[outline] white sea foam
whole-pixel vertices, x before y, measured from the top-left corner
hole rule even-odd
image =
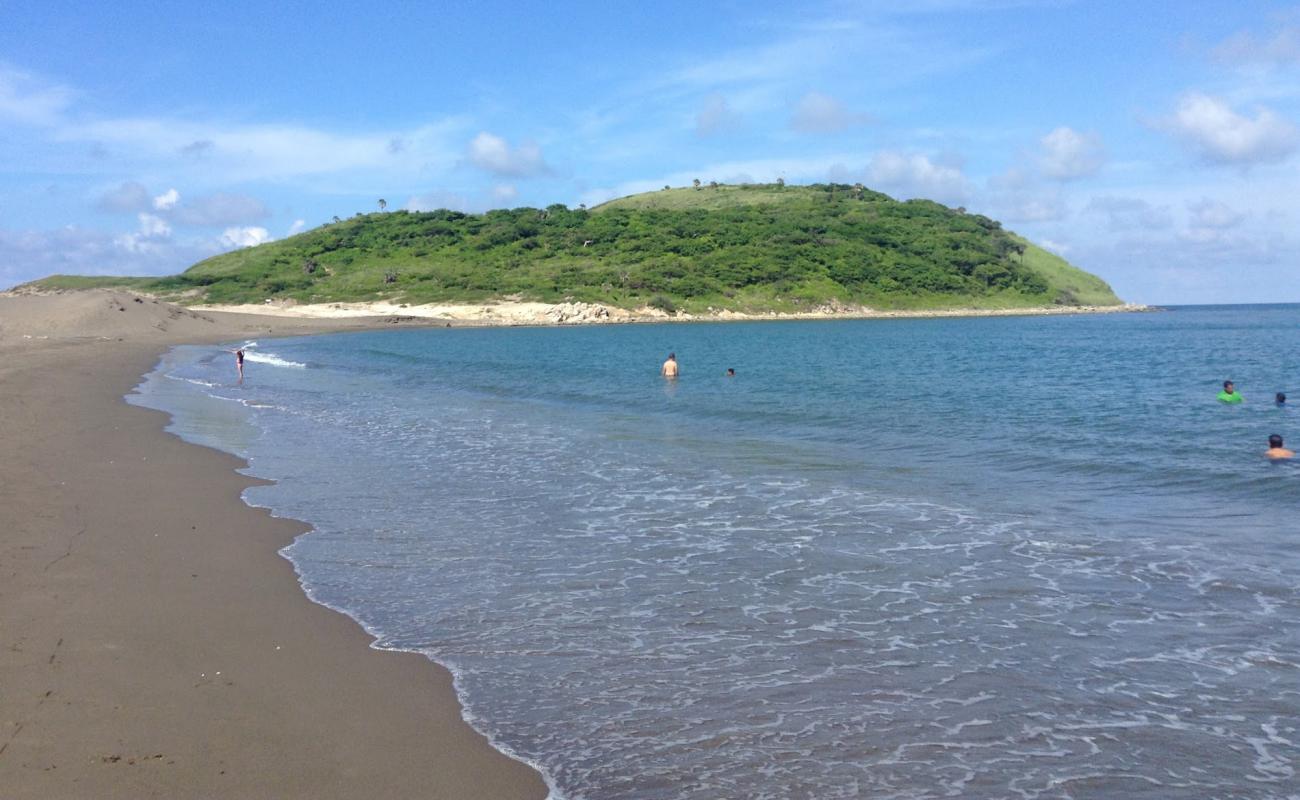
[[[265,353],[254,350],[245,349],[245,360],[250,362],[285,368],[305,369],[308,365],[298,362],[284,359],[273,353]]]

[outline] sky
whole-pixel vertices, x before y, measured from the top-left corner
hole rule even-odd
[[[923,197],[984,214],[1106,279],[1126,301],[1156,304],[1300,301],[1300,6],[1294,2],[1165,0],[811,0],[807,2],[563,2],[317,3],[0,2],[0,289],[50,274],[172,274],[216,253],[269,241],[386,204],[388,209],[480,211],[498,207],[595,204],[624,194],[703,182],[858,182],[901,199]]]

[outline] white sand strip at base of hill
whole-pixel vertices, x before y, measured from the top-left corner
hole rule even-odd
[[[556,325],[683,321],[730,321],[787,319],[979,317],[994,316],[1054,315],[1138,312],[1152,310],[1146,306],[1131,304],[1112,306],[1052,306],[998,309],[963,308],[911,310],[878,310],[863,306],[829,304],[801,312],[770,312],[750,313],[721,309],[692,314],[682,311],[670,314],[656,308],[644,307],[633,310],[593,303],[575,302],[550,303],[521,301],[505,301],[474,304],[437,304],[415,305],[386,302],[299,304],[268,301],[264,304],[195,306],[194,310],[261,315],[288,318],[338,319],[354,317],[407,317],[479,325]]]

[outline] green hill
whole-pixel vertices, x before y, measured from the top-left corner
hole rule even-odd
[[[151,279],[49,278],[37,283],[46,287],[106,285],[126,286],[193,303],[255,303],[271,297],[309,302],[387,300],[410,303],[475,302],[504,296],[555,302],[567,299],[631,307],[649,304],[668,309],[799,310],[835,301],[881,308],[1009,308],[1050,305],[1114,305],[1120,302],[1104,282],[1005,230],[994,220],[920,199],[902,202],[855,185],[782,186],[773,184],[668,189],[618,199],[589,210],[555,206],[491,211],[474,215],[451,211],[374,213],[332,223],[292,237],[210,258],[175,276]]]

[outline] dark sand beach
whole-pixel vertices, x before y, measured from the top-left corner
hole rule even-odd
[[[236,473],[239,459],[180,441],[164,431],[165,415],[128,405],[122,399],[170,344],[382,326],[377,319],[311,320],[194,312],[126,294],[102,292],[0,298],[0,794],[7,798],[311,797],[543,798],[547,789],[535,770],[496,751],[462,720],[449,673],[421,656],[375,651],[367,634],[349,618],[307,600],[290,564],[276,553],[306,528],[242,504],[240,493],[252,480]]]

